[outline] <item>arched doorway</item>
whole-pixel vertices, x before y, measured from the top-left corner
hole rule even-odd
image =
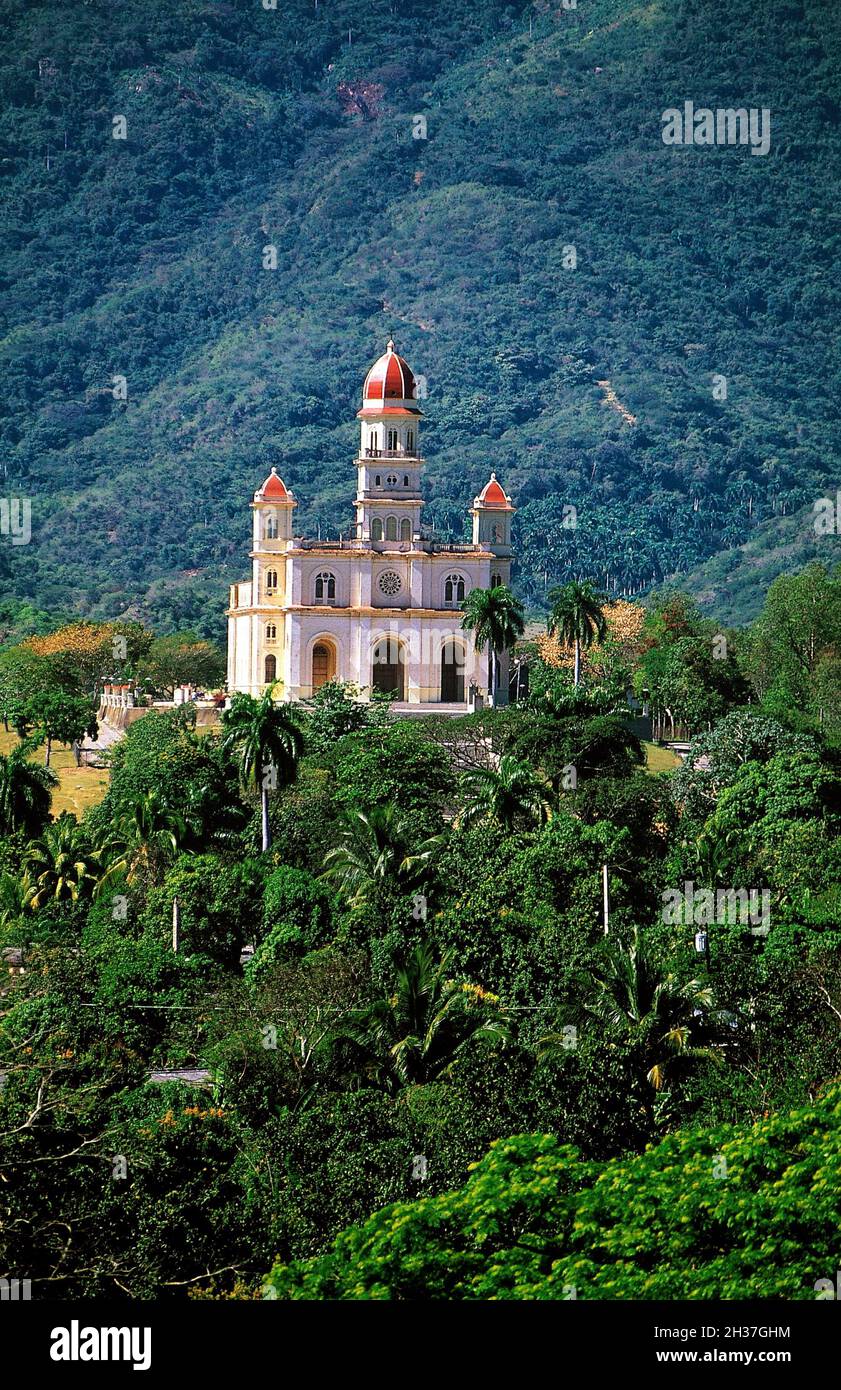
[[[395,693],[400,701],[405,700],[405,672],[402,649],[397,637],[381,638],[375,645],[372,654],[372,689],[384,693]]]
[[[465,686],[464,677],[464,648],[454,641],[448,641],[442,649],[440,698],[442,703],[463,703]]]
[[[312,689],[313,693],[335,678],[336,668],[335,650],[331,644],[325,641],[319,641],[314,646],[312,652]]]
[[[267,685],[273,683],[277,677],[277,660],[275,654],[269,654],[265,657],[264,668],[264,680]]]

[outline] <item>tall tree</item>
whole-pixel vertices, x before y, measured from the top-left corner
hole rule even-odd
[[[578,687],[580,680],[581,649],[588,649],[597,641],[603,641],[607,633],[607,623],[604,611],[606,596],[596,591],[590,582],[573,581],[561,587],[552,589],[549,594],[551,609],[547,625],[550,635],[557,635],[561,642],[574,648],[574,685]]]
[[[26,714],[26,704],[35,696],[48,693],[53,687],[50,664],[47,658],[36,654],[27,646],[20,645],[0,652],[0,712],[7,732],[10,722],[21,738],[25,736],[27,725],[31,723]]]
[[[509,830],[520,824],[542,825],[551,818],[550,788],[529,763],[521,761],[510,755],[503,755],[497,769],[478,768],[468,774],[466,780],[471,793],[459,819],[461,824],[468,825],[479,820],[491,819]]]
[[[26,711],[35,729],[45,742],[45,766],[49,767],[53,740],[65,745],[70,745],[82,739],[86,734],[92,738],[96,737],[98,728],[96,716],[92,703],[84,697],[68,694],[60,690],[51,690],[38,695],[27,702]]]
[[[285,707],[275,704],[272,685],[259,700],[245,693],[238,693],[233,697],[230,709],[223,714],[223,746],[238,758],[243,785],[252,787],[261,798],[262,826],[262,849],[265,854],[271,846],[271,831],[269,819],[269,791],[293,782],[297,775],[297,767],[304,748],[304,735]]]
[[[103,857],[92,845],[72,814],[65,812],[52,824],[46,827],[41,837],[30,842],[22,859],[32,881],[26,904],[36,910],[50,900],[73,901],[92,896],[95,888],[104,873]]]
[[[822,663],[837,653],[841,644],[841,567],[830,573],[820,564],[811,564],[796,575],[780,575],[769,588],[763,610],[751,629],[744,662],[755,691],[770,713],[787,715],[792,707],[804,712],[814,698],[817,672]]]
[[[148,653],[139,669],[138,676],[166,695],[171,695],[177,685],[182,684],[213,688],[224,680],[225,662],[222,654],[213,644],[188,631],[157,638],[152,642]]]
[[[431,1082],[446,1072],[469,1042],[478,1038],[499,1044],[507,1040],[507,1018],[496,996],[487,994],[481,987],[452,979],[447,956],[436,962],[428,946],[420,944],[413,951],[406,964],[397,970],[394,990],[354,1013],[340,1032],[358,1044],[370,1060],[371,1070],[388,1084],[410,1085]]]
[[[499,654],[514,647],[524,631],[523,607],[506,585],[499,585],[489,590],[473,588],[463,603],[462,629],[472,632],[475,650],[481,653],[487,645],[490,650],[490,698],[492,704],[496,702]]]
[[[709,1047],[700,1046],[700,1038],[708,1029],[713,997],[710,986],[697,978],[681,981],[642,946],[636,931],[628,944],[612,944],[607,948],[605,965],[594,973],[595,997],[588,1008],[629,1046],[638,1059],[647,1080],[655,1091],[660,1091],[701,1059],[719,1059],[719,1054]]]
[[[324,861],[324,878],[336,885],[354,909],[361,907],[379,886],[389,886],[406,893],[419,888],[444,842],[442,836],[432,836],[416,844],[412,827],[395,806],[375,807],[369,811],[353,810],[347,813],[339,844],[328,852]]]
[[[35,765],[28,759],[34,745],[31,740],[22,743],[6,756],[0,755],[0,830],[7,834],[19,829],[31,837],[40,834],[49,816],[52,790],[58,785],[58,778],[52,769]]]
[[[179,851],[185,840],[188,829],[185,819],[171,807],[160,793],[154,790],[148,793],[141,793],[123,805],[116,827],[122,848],[110,866],[109,876],[125,872],[130,883],[141,877],[153,881],[162,862]]]

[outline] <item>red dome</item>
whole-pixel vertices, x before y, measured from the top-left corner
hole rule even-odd
[[[497,480],[493,472],[490,479],[476,500],[487,508],[511,508],[512,504]]]
[[[290,501],[291,495],[274,467],[273,467],[269,476],[264,482],[257,495],[261,500]]]
[[[416,387],[414,375],[406,361],[394,351],[394,343],[389,339],[386,352],[376,361],[367,374],[363,388],[363,402],[414,400]]]

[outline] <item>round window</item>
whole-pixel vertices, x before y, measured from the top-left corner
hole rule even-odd
[[[385,571],[379,576],[378,585],[379,589],[385,596],[394,596],[400,592],[402,585],[400,576],[395,571]]]

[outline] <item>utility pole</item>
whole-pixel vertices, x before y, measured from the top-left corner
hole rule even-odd
[[[608,884],[608,865],[605,863],[602,868],[603,884],[603,907],[604,929],[604,935],[607,936],[609,931],[609,907]]]
[[[172,922],[172,948],[174,953],[178,954],[180,946],[180,907],[177,895],[173,899]]]

